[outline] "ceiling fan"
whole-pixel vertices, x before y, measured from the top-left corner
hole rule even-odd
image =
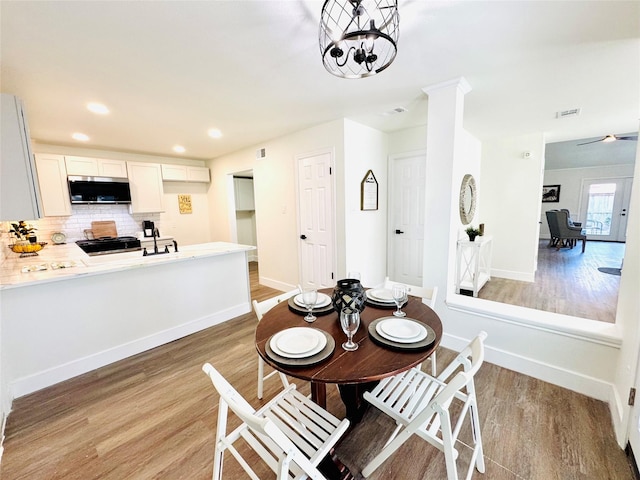
[[[601,139],[583,143],[579,144],[578,145],[578,146],[595,143],[601,142],[608,143],[613,142],[619,140],[628,140],[637,141],[638,137],[637,135],[633,136],[618,136],[610,134],[608,135],[607,135]]]

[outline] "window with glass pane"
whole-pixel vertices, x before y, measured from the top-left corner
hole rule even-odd
[[[594,184],[590,186],[585,230],[587,235],[609,235],[610,231],[616,187],[616,183],[607,183],[605,184]]]

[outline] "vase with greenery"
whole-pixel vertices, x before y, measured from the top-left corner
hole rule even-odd
[[[11,228],[8,233],[12,233],[17,239],[17,243],[26,243],[28,242],[35,243],[37,239],[35,233],[36,228],[22,220],[17,223],[11,223]]]
[[[469,226],[465,231],[467,234],[471,242],[475,241],[475,238],[481,234],[480,230],[472,226]]]

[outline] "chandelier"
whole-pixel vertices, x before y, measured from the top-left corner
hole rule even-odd
[[[319,41],[324,66],[331,74],[345,78],[361,78],[373,75],[382,71],[392,63],[396,56],[399,31],[399,20],[397,0],[326,0],[323,5],[320,24]]]

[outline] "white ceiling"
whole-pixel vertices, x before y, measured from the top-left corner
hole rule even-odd
[[[0,1],[1,28],[1,92],[16,94],[25,101],[33,140],[40,142],[171,156],[173,144],[186,146],[186,158],[209,159],[323,122],[346,117],[387,132],[426,123],[427,100],[421,88],[464,75],[473,88],[465,100],[465,128],[480,139],[545,131],[549,143],[637,132],[640,115],[640,1],[445,1],[399,0],[400,20],[399,52],[394,63],[381,74],[366,79],[348,80],[333,77],[322,66],[317,37],[322,1],[304,0],[160,1]],[[84,108],[89,101],[103,102],[112,110],[108,116],[95,116]],[[555,119],[556,111],[581,108],[579,117]],[[80,145],[69,137],[78,130],[92,137],[90,143]],[[216,141],[206,135],[208,128],[219,128],[224,136]],[[408,113],[384,115],[395,107],[408,108]]]

